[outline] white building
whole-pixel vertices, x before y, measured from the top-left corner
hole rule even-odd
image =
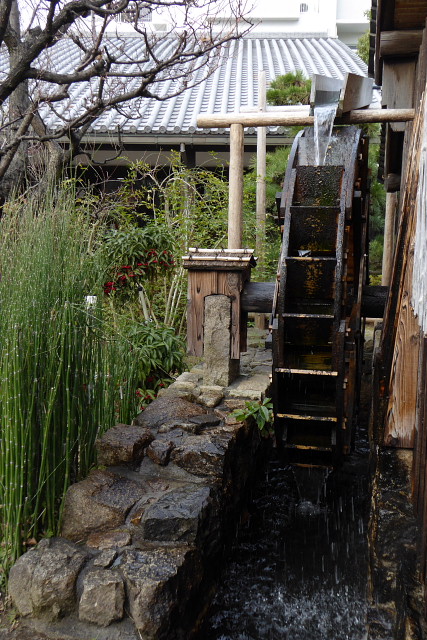
[[[271,34],[294,37],[303,36],[307,34],[319,37],[337,38],[352,48],[356,47],[359,37],[368,30],[369,20],[365,14],[370,8],[372,0],[283,0],[279,3],[275,0],[255,0],[253,8],[247,14],[248,19],[253,25],[251,33]],[[141,13],[139,19],[144,22],[146,27],[150,26],[155,31],[166,31],[176,24],[177,15],[174,10],[174,15],[164,10],[157,9],[152,12]],[[120,25],[116,23],[109,28],[129,32],[133,31],[132,24],[135,18],[135,10],[131,2],[128,9],[120,18]],[[212,20],[219,28],[230,20],[230,13],[227,2]]]

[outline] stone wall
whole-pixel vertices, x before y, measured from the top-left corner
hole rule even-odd
[[[203,384],[203,366],[183,374],[129,425],[116,425],[98,440],[98,467],[84,480],[70,487],[66,496],[62,537],[43,540],[18,560],[10,572],[9,591],[14,604],[26,624],[50,638],[93,640],[151,640],[189,638],[189,631],[204,603],[204,596],[214,579],[228,535],[234,530],[259,461],[261,439],[255,425],[235,422],[230,413],[249,399],[259,399],[268,394],[271,367],[270,352],[254,346],[242,358],[242,374],[228,387]]]

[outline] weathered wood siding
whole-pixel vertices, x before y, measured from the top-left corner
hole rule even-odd
[[[416,426],[417,384],[419,353],[419,341],[420,329],[412,304],[412,294],[414,263],[414,249],[417,213],[417,201],[421,147],[425,128],[423,103],[422,108],[417,113],[408,150],[403,194],[401,200],[400,219],[391,284],[391,290],[385,315],[382,350],[382,360],[384,368],[384,378],[388,390],[383,443],[388,446],[413,447]]]

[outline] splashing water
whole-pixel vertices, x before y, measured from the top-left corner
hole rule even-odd
[[[317,166],[321,166],[325,164],[326,156],[332,133],[333,124],[335,119],[338,103],[332,103],[334,104],[315,105],[314,110],[314,137],[315,159],[315,163]]]
[[[249,522],[241,531],[231,551],[228,565],[225,569],[209,614],[197,636],[197,640],[363,640],[366,636],[366,613],[367,553],[366,524],[369,501],[367,486],[367,455],[362,452],[353,454],[341,470],[332,472],[326,480],[326,487],[318,503],[302,498],[293,469],[274,460],[270,462],[268,473],[256,491],[251,508],[252,514]]]

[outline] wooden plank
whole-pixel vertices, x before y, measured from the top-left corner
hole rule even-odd
[[[362,291],[361,316],[369,318],[381,318],[383,317],[388,295],[389,289],[387,286],[375,285],[364,285]]]
[[[427,0],[395,0],[394,5],[394,28],[399,30],[402,29],[411,29],[422,28],[424,25],[427,12]]]
[[[418,173],[420,158],[421,141],[424,127],[424,101],[416,116],[407,155],[408,161],[405,168],[405,176],[399,224],[389,296],[384,319],[381,349],[381,362],[384,375],[384,383],[387,387],[389,400],[384,417],[385,421],[384,443],[390,446],[409,447],[413,446],[416,415],[416,380],[418,368],[419,338],[419,327],[410,303],[412,290],[413,246],[415,234],[416,216],[415,204],[419,177]]]
[[[382,277],[381,284],[386,287],[390,284],[392,269],[395,238],[395,225],[399,198],[397,193],[386,193],[386,210],[385,215],[384,238],[382,269]]]
[[[373,84],[373,79],[362,76],[356,74],[348,73],[346,77],[345,85],[343,91],[343,100],[341,106],[342,113],[346,113],[369,106],[372,102]]]
[[[382,103],[386,108],[391,110],[410,109],[414,107],[415,78],[416,76],[416,59],[410,60],[394,61],[392,62],[384,61],[383,70],[383,78]],[[404,122],[396,123],[391,124],[393,131],[404,131],[406,126]]]
[[[425,492],[426,488],[426,471],[427,449],[427,378],[424,374],[427,366],[427,338],[424,336],[420,350],[418,381],[418,396],[419,400],[417,408],[415,448],[413,462],[413,496],[417,514],[422,521],[423,515],[423,509],[426,498]],[[426,523],[421,522],[423,528]]]
[[[271,313],[276,285],[276,282],[248,282],[245,286],[241,298],[241,303],[244,310],[249,312],[266,313]]]
[[[298,115],[291,115],[287,113],[267,113],[250,114],[244,113],[203,114],[198,116],[196,125],[200,128],[220,128],[229,127],[234,124],[239,124],[245,127],[272,126],[289,126],[293,125],[304,126],[313,126],[314,122],[314,116]],[[364,109],[351,111],[341,118],[337,119],[337,124],[359,124],[377,122],[406,122],[414,119],[415,113],[413,109]]]
[[[423,35],[423,29],[417,29],[419,30],[385,31],[381,32],[380,41],[380,56],[384,57],[389,56],[405,56],[417,54],[418,55]]]
[[[407,289],[410,282],[405,281],[406,289],[403,297],[400,311],[392,365],[392,373],[390,383],[390,390],[384,435],[384,445],[405,448],[412,448],[414,444],[416,417],[418,360],[419,356],[419,337],[420,333],[419,326],[410,303],[410,293]]]
[[[231,359],[239,359],[241,347],[240,342],[240,327],[241,305],[241,297],[240,295],[243,287],[242,280],[242,274],[236,272],[236,273],[219,272],[217,275],[218,279],[218,289],[216,293],[224,294],[231,299]]]
[[[204,312],[204,300],[205,296],[217,293],[218,285],[218,272],[203,272],[191,271],[189,274],[188,284],[187,331],[187,342],[188,354],[200,357],[203,355],[203,334]]]
[[[419,54],[417,62],[417,76],[415,89],[414,102],[416,105],[420,103],[424,89],[425,89],[427,76],[427,33],[424,27],[422,42],[420,47]]]

